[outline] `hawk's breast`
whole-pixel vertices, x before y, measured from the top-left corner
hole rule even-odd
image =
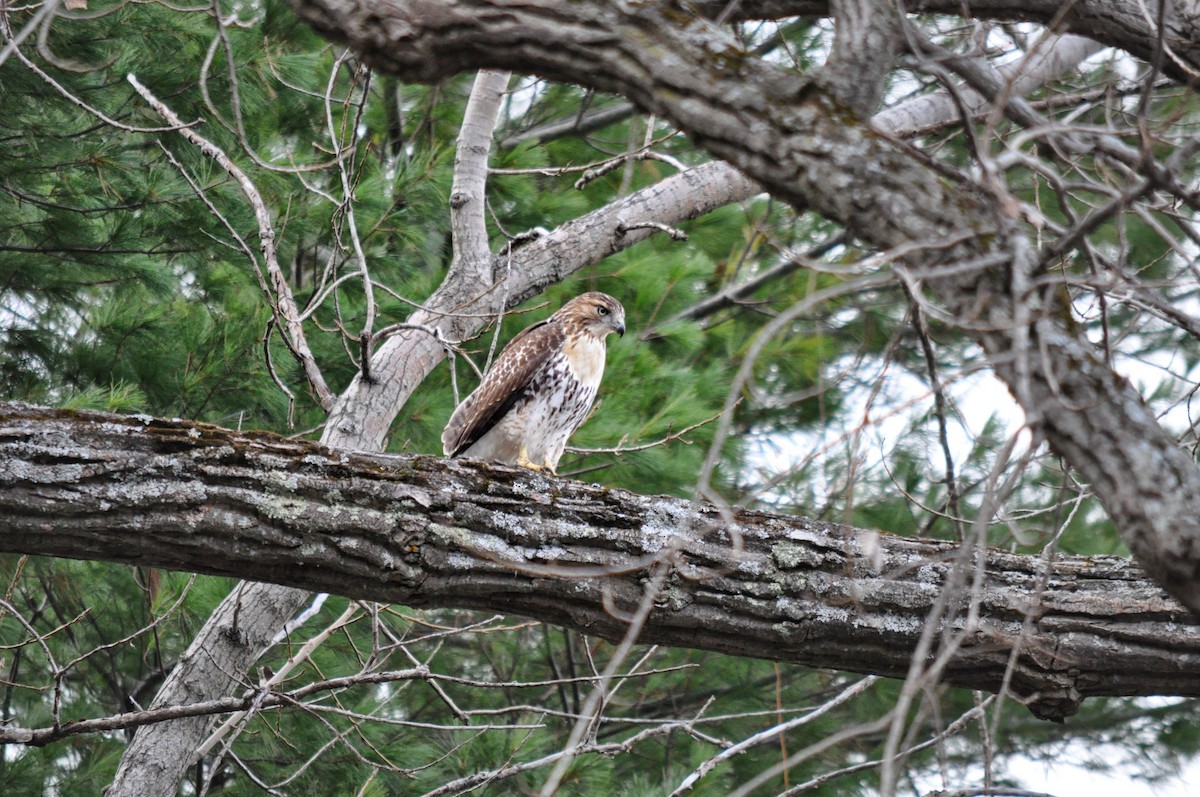
[[[588,336],[568,338],[556,353],[550,357],[535,379],[530,391],[531,404],[525,417],[527,434],[549,448],[561,448],[565,441],[586,419],[597,394],[604,363],[604,348],[601,340],[598,357],[594,348],[588,344]]]
[[[573,377],[581,383],[592,387],[593,391],[599,386],[604,369],[606,350],[603,339],[587,334],[576,334],[567,338],[561,350]]]

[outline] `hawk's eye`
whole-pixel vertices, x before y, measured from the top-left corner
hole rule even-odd
[[[610,314],[608,308],[603,306],[598,306],[597,309],[598,314],[602,316]]]

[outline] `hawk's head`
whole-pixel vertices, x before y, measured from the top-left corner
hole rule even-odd
[[[598,292],[588,292],[576,297],[563,306],[555,315],[571,325],[581,328],[583,332],[602,339],[610,333],[615,332],[622,337],[625,332],[625,312],[620,302],[606,294]]]

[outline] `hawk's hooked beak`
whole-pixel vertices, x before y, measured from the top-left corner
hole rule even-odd
[[[626,329],[625,325],[623,322],[615,327],[615,330],[620,337],[624,336]]]

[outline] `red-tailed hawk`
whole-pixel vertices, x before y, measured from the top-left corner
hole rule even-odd
[[[456,408],[441,436],[446,456],[466,456],[554,472],[568,439],[586,419],[598,390],[605,364],[605,337],[612,332],[624,336],[626,315],[620,302],[603,293],[587,292],[571,300],[550,317],[521,331],[503,350],[476,390]]]

